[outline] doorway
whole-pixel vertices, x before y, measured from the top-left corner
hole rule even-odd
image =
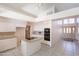
[[[65,25],[67,26],[63,26],[63,32],[65,41],[66,40],[71,40],[71,41],[76,39],[76,26],[74,25]]]
[[[79,40],[79,18],[77,17],[72,17],[74,18],[69,18],[57,20],[53,20],[52,23],[52,37],[54,42],[53,43],[57,42],[62,39],[70,41]]]
[[[63,31],[62,29],[63,34],[63,38],[64,40],[68,40],[71,41],[76,40],[77,29],[77,25],[76,18],[68,18],[63,20],[63,26],[62,27]]]

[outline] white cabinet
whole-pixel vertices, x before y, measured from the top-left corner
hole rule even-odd
[[[22,54],[27,56],[31,55],[37,51],[41,48],[41,40],[34,39],[32,40],[23,41],[22,39],[21,44],[21,46]]]
[[[18,45],[16,44],[17,42],[16,38],[11,38],[9,39],[4,39],[0,40],[0,52],[5,51],[5,50],[14,48]]]

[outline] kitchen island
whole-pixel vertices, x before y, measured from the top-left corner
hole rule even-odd
[[[28,56],[32,55],[34,53],[40,49],[41,47],[41,40],[42,42],[41,38],[35,38],[31,40],[29,40],[25,39],[27,40],[22,40],[21,42],[21,46],[22,54]]]

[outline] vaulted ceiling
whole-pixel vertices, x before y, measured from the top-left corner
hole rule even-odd
[[[34,19],[38,18],[39,15],[44,14],[52,14],[54,11],[52,10],[55,10],[56,14],[58,12],[59,12],[69,9],[77,7],[79,7],[79,3],[0,3],[0,16],[7,18],[11,18],[10,19],[12,18],[13,19],[27,21],[39,21]],[[55,9],[54,8],[55,6]]]

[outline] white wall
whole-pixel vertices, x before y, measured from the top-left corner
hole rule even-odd
[[[44,31],[44,28],[50,28],[51,27],[51,23],[50,25],[51,21],[49,20],[44,21],[38,22],[33,24],[33,31]]]
[[[61,26],[63,25],[60,25],[56,22],[58,21],[52,21],[52,32],[51,37],[52,35],[51,40],[51,45],[56,45],[54,44],[58,43],[58,41],[62,39],[63,36],[62,33],[63,35],[62,31],[62,27]]]

